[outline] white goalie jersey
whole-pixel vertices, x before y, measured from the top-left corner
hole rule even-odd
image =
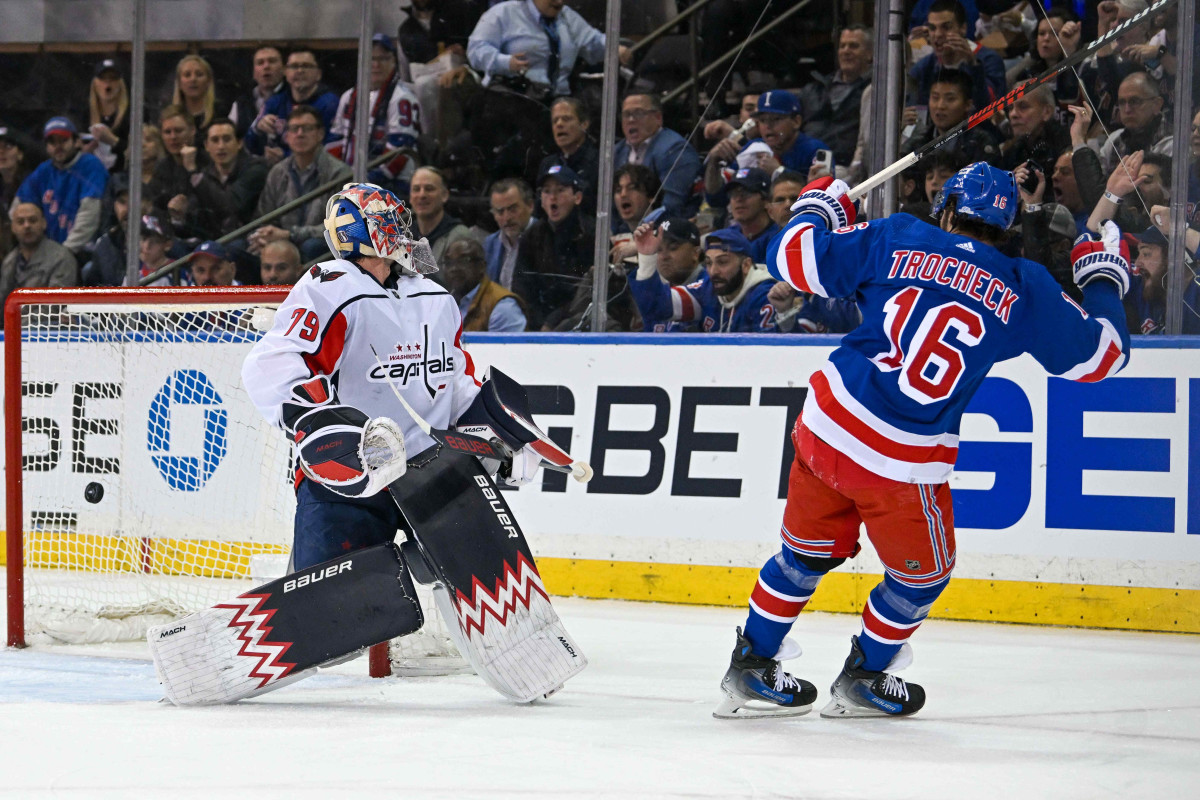
[[[331,260],[312,267],[302,276],[278,310],[269,332],[255,345],[243,364],[242,379],[250,398],[268,421],[282,427],[281,406],[295,383],[317,375],[328,375],[336,388],[340,402],[355,407],[371,418],[389,417],[402,427],[407,452],[414,455],[434,445],[434,441],[422,432],[397,399],[390,384],[394,385],[418,414],[435,427],[447,429],[474,400],[480,388],[470,356],[461,347],[461,314],[452,296],[436,283],[423,277],[397,276],[384,285],[349,260]]]

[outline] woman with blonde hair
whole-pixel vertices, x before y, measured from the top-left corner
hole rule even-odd
[[[95,153],[110,172],[119,172],[125,168],[124,145],[128,138],[130,124],[129,117],[129,96],[126,84],[115,60],[107,57],[96,66],[89,93],[89,121],[90,131],[96,143]]]
[[[160,160],[166,156],[166,150],[160,128],[154,125],[146,124],[143,127],[143,151],[142,174],[142,184],[146,185],[150,182]],[[131,157],[130,149],[128,146],[124,153],[127,164]]]
[[[191,117],[196,134],[196,147],[202,146],[203,131],[216,115],[216,101],[214,73],[208,61],[199,55],[189,53],[177,63],[172,105],[184,108]]]

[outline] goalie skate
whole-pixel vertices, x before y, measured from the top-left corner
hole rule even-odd
[[[752,655],[750,642],[738,627],[737,640],[730,666],[721,683],[722,690],[727,696],[712,714],[719,719],[744,719],[799,716],[809,712],[817,696],[817,690],[813,684],[793,676],[784,671],[780,662],[801,655],[800,647],[793,641],[787,638],[773,659]]]

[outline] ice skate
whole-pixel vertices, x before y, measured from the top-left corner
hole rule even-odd
[[[821,712],[821,716],[828,718],[906,716],[918,712],[925,704],[925,691],[920,685],[906,682],[900,678],[884,671],[874,671],[863,669],[864,656],[856,636],[852,638],[852,649],[843,670],[831,687],[831,699]],[[911,651],[906,645],[887,667],[899,669],[911,662]]]
[[[752,655],[750,642],[738,627],[737,632],[737,643],[731,659],[731,663],[720,685],[727,697],[712,714],[718,719],[738,719],[798,716],[809,712],[817,696],[816,686],[808,682],[794,677],[783,670],[779,660],[799,656],[800,650],[792,641],[786,640],[776,659]]]

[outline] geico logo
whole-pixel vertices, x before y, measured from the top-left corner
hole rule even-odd
[[[484,496],[488,501],[492,511],[507,534],[508,538],[519,538],[520,535],[511,516],[506,512],[497,492],[492,486],[486,475],[475,475],[474,480],[481,489]]]
[[[469,440],[458,436],[448,435],[445,438],[447,443],[454,449],[475,454],[491,455],[495,452],[489,443],[479,440]]]
[[[181,625],[169,630],[164,631],[161,633],[159,638],[162,639],[186,630],[186,625]]]
[[[284,593],[307,586],[332,576],[339,574],[352,568],[352,560],[332,565],[321,570],[301,575],[296,578],[287,580],[284,585]]]
[[[441,358],[429,359],[421,361],[410,361],[395,363],[388,365],[376,365],[369,370],[368,375],[369,380],[376,382],[397,381],[404,385],[412,378],[420,374],[423,366],[431,376],[454,370],[454,361],[452,355]]]

